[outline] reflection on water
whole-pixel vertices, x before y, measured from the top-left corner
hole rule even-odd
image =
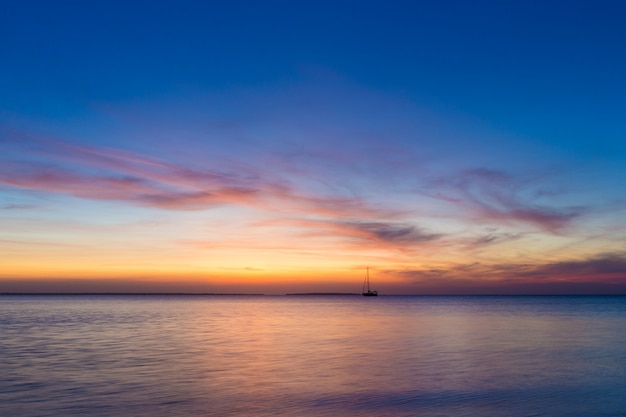
[[[626,415],[626,332],[622,331],[626,309],[625,297],[335,297],[293,296],[227,297],[211,296],[0,296],[0,416],[211,416],[609,416]]]

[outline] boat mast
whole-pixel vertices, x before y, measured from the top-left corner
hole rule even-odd
[[[377,291],[371,291],[370,288],[369,267],[367,267],[366,270],[366,278],[363,285],[363,295],[366,296],[376,296],[378,295]]]

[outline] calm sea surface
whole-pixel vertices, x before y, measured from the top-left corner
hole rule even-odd
[[[243,296],[6,296],[0,296],[0,416],[485,416],[626,416],[626,297],[475,297]]]

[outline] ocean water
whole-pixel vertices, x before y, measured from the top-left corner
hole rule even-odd
[[[0,296],[0,416],[499,416],[626,416],[626,297],[478,297],[240,296],[29,296]]]

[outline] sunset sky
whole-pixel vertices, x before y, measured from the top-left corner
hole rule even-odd
[[[278,294],[289,292],[359,292],[368,265],[374,288],[382,294],[565,293],[626,293],[626,3],[619,1],[109,1],[6,1],[0,5],[0,292],[232,292]]]

